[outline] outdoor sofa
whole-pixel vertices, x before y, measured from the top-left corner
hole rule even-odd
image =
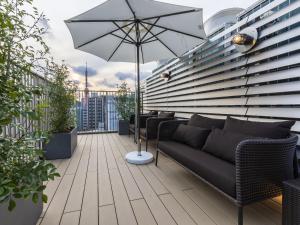
[[[200,116],[195,114],[188,120],[177,120],[162,122],[159,126],[158,139],[156,157],[156,167],[158,162],[158,156],[160,152],[165,154],[190,171],[195,175],[234,202],[238,207],[238,224],[243,225],[243,207],[249,204],[281,195],[282,189],[282,182],[295,177],[293,165],[295,154],[295,149],[298,137],[290,133],[290,129],[294,125],[295,121],[289,121],[270,123],[239,120],[229,117],[225,120],[215,119]]]

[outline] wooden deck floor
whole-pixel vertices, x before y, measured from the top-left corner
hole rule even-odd
[[[116,134],[96,134],[94,135],[80,135],[77,149],[71,159],[54,161],[61,175],[62,176],[54,181],[49,182],[45,191],[49,198],[48,203],[44,205],[44,212],[38,223],[40,225],[147,225],[196,225],[233,225],[237,223],[236,208],[232,203],[200,181],[171,160],[162,156],[157,168],[153,163],[145,166],[136,166],[128,164],[123,160],[126,152],[137,148],[132,140],[125,136],[120,136]],[[281,225],[281,205],[277,202],[281,199],[275,199],[245,207],[245,225]]]

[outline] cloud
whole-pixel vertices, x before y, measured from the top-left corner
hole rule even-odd
[[[136,74],[128,72],[117,72],[115,75],[116,78],[121,81],[128,80],[132,80],[134,81],[136,77]],[[140,79],[143,80],[150,75],[151,75],[151,72],[146,72],[141,71],[140,75]]]
[[[144,71],[145,72],[142,71],[140,75],[140,79],[143,80],[145,79],[152,74],[152,72],[148,72]]]
[[[86,66],[76,66],[78,67],[73,66],[72,68],[73,72],[74,72],[80,75],[85,76]],[[97,75],[97,70],[93,69],[95,68],[87,67],[88,76],[93,76]]]
[[[127,72],[117,72],[115,75],[115,77],[119,80],[123,81],[128,79],[133,80],[135,79],[135,75],[133,73]]]
[[[71,80],[75,83],[73,84],[79,85],[81,82],[78,80],[73,80],[75,79]]]
[[[118,85],[114,82],[110,81],[106,79],[102,79],[104,80],[98,81],[96,83],[97,85],[106,86],[104,87],[111,88],[116,88],[117,86]]]

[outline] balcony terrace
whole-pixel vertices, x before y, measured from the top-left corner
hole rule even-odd
[[[1,94],[0,120],[0,225],[29,225],[29,217],[36,219],[31,225],[233,225],[300,225],[286,221],[300,219],[300,193],[288,193],[284,185],[288,180],[299,182],[296,188],[300,190],[300,0],[261,0],[247,9],[231,8],[220,11],[210,18],[203,24],[207,37],[206,41],[182,55],[159,65],[141,84],[141,118],[135,118],[133,113],[139,111],[138,97],[126,88],[123,94],[127,100],[122,103],[128,116],[123,116],[118,106],[119,91],[101,91],[97,85],[93,91],[88,89],[88,71],[86,66],[86,89],[82,90],[63,87],[59,91],[72,99],[56,98],[55,77],[63,71],[68,74],[67,65],[49,66],[47,76],[32,69],[27,71],[28,63],[23,62],[25,66],[20,66],[18,61],[11,66],[9,53],[5,68],[5,76],[1,76],[0,87],[8,93]],[[124,156],[138,148],[132,135],[118,135],[117,131],[134,131],[138,137],[136,124],[139,124],[143,150],[149,141],[148,151],[152,152],[155,160],[156,153],[161,152],[157,167],[154,161],[145,165],[129,164]],[[78,142],[75,152],[67,155],[68,159],[47,160],[48,148],[56,135],[65,134],[72,136],[74,130]],[[233,39],[248,36],[249,49],[243,50]],[[181,125],[186,129],[176,141],[174,135]],[[231,141],[225,133],[237,138],[235,145],[222,147]],[[28,201],[34,215],[29,215],[22,203]],[[217,149],[205,149],[208,142],[218,143]],[[239,124],[230,130],[226,125],[231,120]],[[69,144],[75,148],[76,144],[69,138],[60,138]],[[3,219],[2,215],[18,220],[19,224]],[[202,118],[202,123],[192,123],[193,116]],[[63,119],[52,122],[57,111]],[[48,200],[42,207],[39,195]],[[48,162],[52,162],[57,169],[58,175]],[[66,122],[65,127],[59,129],[61,121]],[[66,149],[54,147],[61,154]],[[40,171],[36,169],[40,163],[44,164]],[[24,163],[27,167],[27,174],[22,169]],[[221,133],[219,139],[214,136],[216,132]],[[37,182],[31,181],[31,176],[37,178]],[[61,111],[66,102],[71,103]],[[198,139],[203,139],[201,144],[197,143]],[[13,181],[6,182],[6,176]],[[122,122],[126,125],[120,130]]]
[[[136,148],[132,138],[125,136],[120,136],[114,133],[100,134],[80,135],[77,149],[71,159],[53,161],[62,177],[48,183],[45,191],[49,198],[48,203],[44,205],[44,211],[38,225],[131,225],[135,224],[148,225],[156,224],[163,225],[173,224],[184,225],[194,224],[205,225],[230,225],[237,224],[237,211],[234,204],[195,177],[173,161],[164,156],[161,157],[157,168],[153,163],[139,167],[128,163],[123,159],[126,153]],[[244,225],[281,225],[281,199],[277,198],[245,207]],[[150,147],[152,153],[155,147]]]

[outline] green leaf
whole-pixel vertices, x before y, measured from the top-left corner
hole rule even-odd
[[[22,198],[22,194],[18,193],[16,193],[12,196],[14,196],[14,198],[18,199]]]
[[[48,201],[48,196],[44,194],[42,194],[42,201],[45,203],[49,202]]]
[[[39,192],[43,192],[41,191],[45,190],[46,186],[44,185],[40,186],[37,190]]]
[[[10,199],[9,202],[8,210],[11,211],[16,207],[16,202],[14,200]]]
[[[32,200],[36,205],[38,202],[39,197],[38,193],[34,193],[32,196]]]
[[[3,187],[0,187],[0,196],[4,194],[5,190]]]

